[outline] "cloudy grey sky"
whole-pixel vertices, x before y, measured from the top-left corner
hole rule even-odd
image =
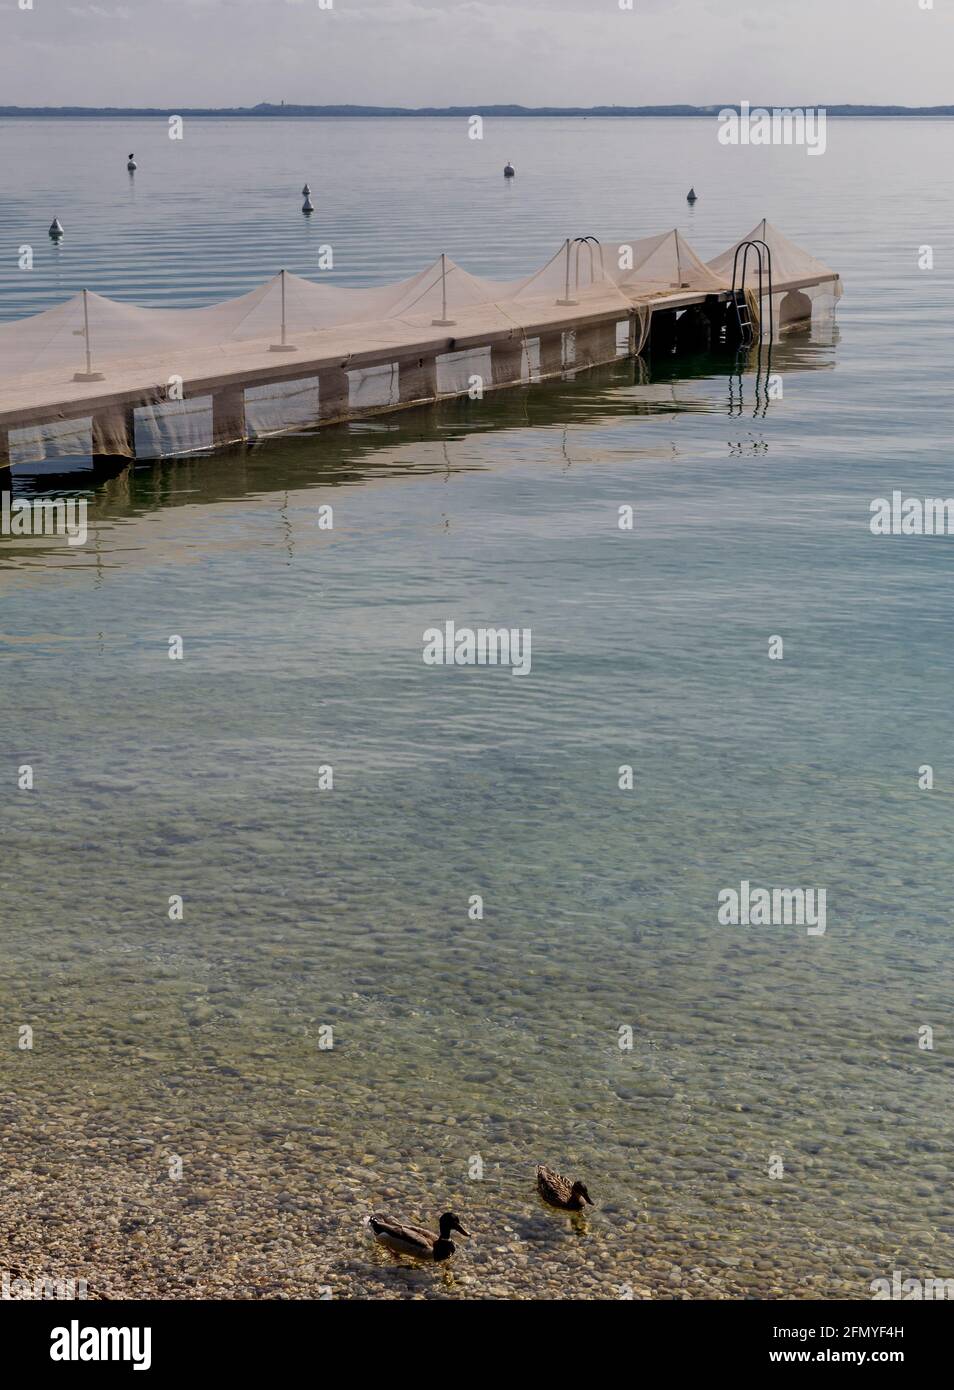
[[[633,0],[633,10],[620,10],[620,0],[332,0],[333,9],[320,9],[320,0],[0,0],[0,103],[27,105],[252,105],[260,101],[425,105],[519,102],[528,105],[680,102],[707,103],[746,99],[779,103],[892,102],[912,104],[954,103],[954,0],[879,0]]]

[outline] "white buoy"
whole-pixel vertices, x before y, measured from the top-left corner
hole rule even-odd
[[[130,153],[128,157],[127,168],[128,172],[133,173],[137,170],[138,166],[134,158],[134,154]]]
[[[64,229],[58,218],[59,217],[55,217],[49,229],[49,234],[50,238],[56,241],[62,238],[65,234]]]
[[[311,200],[310,196],[306,195],[302,208],[302,212],[306,215],[311,215],[315,210],[314,206]]]
[[[698,199],[693,186],[690,190],[687,196],[687,201],[691,204],[695,203]]]
[[[306,182],[302,190],[302,196],[306,198],[310,197],[311,191],[310,187],[307,182]]]
[[[505,167],[504,172],[504,178],[513,178],[515,175],[515,169],[512,163],[508,162]]]

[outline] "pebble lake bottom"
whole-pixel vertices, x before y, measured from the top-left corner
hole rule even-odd
[[[13,1278],[87,1279],[90,1297],[871,1299],[873,1281],[953,1275],[951,1055],[951,539],[871,534],[872,499],[951,495],[951,220],[951,122],[831,121],[827,154],[722,148],[707,121],[506,121],[475,148],[456,122],[191,122],[179,150],[147,123],[3,122],[10,197],[0,210],[4,242],[38,246],[34,271],[0,270],[4,316],[40,309],[82,286],[145,303],[192,303],[244,289],[281,264],[309,275],[318,242],[334,244],[341,283],[409,273],[442,248],[476,273],[518,273],[567,233],[652,231],[672,219],[706,257],[765,215],[844,276],[836,328],[776,346],[782,398],[757,402],[754,375],[712,357],[614,365],[559,382],[70,484],[89,504],[85,546],[0,544],[4,826],[0,947],[3,1264]],[[473,1235],[445,1266],[411,1268],[369,1244],[360,1220],[375,1208],[429,1223],[453,1208]],[[425,665],[421,634],[447,623],[532,631],[532,671]],[[826,927],[719,923],[719,893],[741,885],[826,890]],[[542,1208],[533,1187],[539,1161],[584,1179],[596,1203],[581,1220]],[[39,245],[54,212],[67,229],[59,248]],[[307,176],[318,214],[302,220],[296,196]]]

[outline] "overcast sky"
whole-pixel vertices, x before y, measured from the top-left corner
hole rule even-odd
[[[632,11],[620,10],[620,0],[333,0],[333,9],[321,10],[319,0],[31,0],[0,0],[0,105],[253,105],[260,101],[421,105],[461,105],[498,102],[577,105],[739,101],[796,103],[850,102],[920,104],[954,103],[954,0],[933,0],[933,9],[921,9],[929,0],[633,0]]]

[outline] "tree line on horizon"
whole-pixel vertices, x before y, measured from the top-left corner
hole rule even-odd
[[[723,104],[692,105],[688,104],[634,106],[559,107],[555,106],[531,107],[509,104],[412,108],[353,104],[317,105],[261,103],[251,107],[168,107],[0,106],[0,116],[101,117],[169,116],[264,117],[299,116],[326,117],[344,116],[389,117],[465,117],[473,115],[496,117],[651,117],[710,116],[723,110],[740,110],[740,103],[728,102]],[[753,102],[750,109],[823,109],[831,116],[954,116],[954,105],[917,107],[879,105],[810,103],[806,106]]]

